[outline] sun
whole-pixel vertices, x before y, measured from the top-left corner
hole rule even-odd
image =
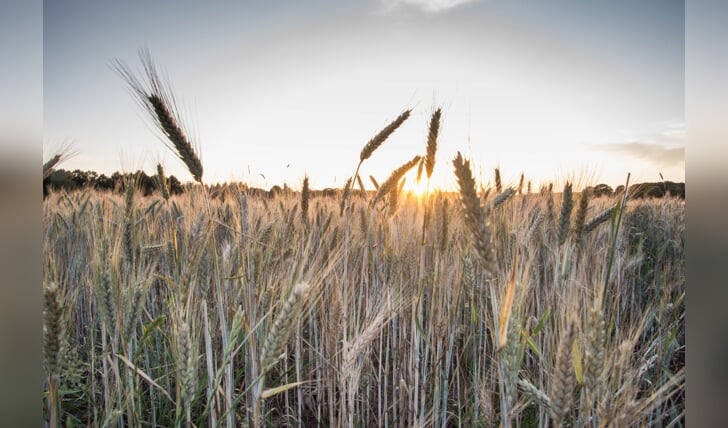
[[[403,190],[404,193],[411,193],[418,198],[422,198],[427,192],[427,181],[424,177],[418,182],[412,178],[412,180],[408,179],[405,183]]]

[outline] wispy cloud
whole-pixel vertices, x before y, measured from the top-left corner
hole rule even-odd
[[[401,5],[405,5],[419,8],[428,13],[435,13],[445,11],[464,4],[476,2],[480,0],[380,0],[380,2],[384,7],[385,11],[391,10]]]
[[[628,142],[626,143],[616,143],[596,145],[595,148],[602,151],[616,153],[649,161],[655,165],[661,167],[673,167],[678,166],[685,161],[685,148],[682,146],[674,146],[666,144],[647,142]]]

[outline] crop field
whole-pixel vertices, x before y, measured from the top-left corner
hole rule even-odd
[[[43,399],[45,417],[51,426],[317,426],[340,427],[481,426],[485,427],[590,426],[684,426],[685,398],[685,201],[677,198],[634,199],[628,191],[599,197],[570,183],[537,191],[501,183],[498,172],[493,187],[474,180],[469,161],[460,155],[435,163],[440,110],[433,113],[425,150],[366,192],[358,170],[410,114],[407,110],[362,148],[359,165],[344,189],[326,196],[312,192],[305,177],[301,188],[264,196],[238,184],[213,192],[203,182],[203,167],[149,61],[146,68],[150,85],[142,84],[119,63],[119,69],[195,180],[182,194],[169,195],[161,166],[156,177],[159,190],[145,197],[130,178],[117,193],[89,189],[51,192],[43,202],[44,348],[46,377]],[[418,196],[402,189],[403,175],[417,168],[419,179],[428,180],[434,168],[451,170],[459,185],[456,192],[430,191]]]

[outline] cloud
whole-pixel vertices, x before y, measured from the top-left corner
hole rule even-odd
[[[406,5],[420,8],[424,11],[430,13],[435,13],[444,11],[464,4],[476,2],[480,0],[380,0],[386,10],[390,10],[400,5]]]
[[[602,151],[616,153],[641,159],[647,160],[660,167],[673,167],[678,166],[685,161],[685,148],[682,146],[673,146],[664,144],[647,142],[628,142],[626,143],[615,143],[596,145],[595,148]]]

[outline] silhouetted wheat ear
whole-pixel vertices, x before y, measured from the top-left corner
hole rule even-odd
[[[432,115],[429,128],[427,144],[427,153],[425,159],[425,167],[428,179],[430,178],[433,172],[435,163],[435,156],[437,148],[437,141],[440,127],[441,115],[441,110],[439,107]]]
[[[60,162],[62,158],[61,154],[56,154],[43,164],[43,177],[44,179],[48,177],[53,171],[54,167]]]
[[[469,160],[464,160],[460,152],[458,152],[456,157],[453,161],[453,163],[460,190],[460,197],[466,222],[475,242],[476,249],[483,262],[488,266],[492,264],[492,252],[489,243],[490,240],[487,228],[485,226],[485,214],[475,190],[475,183],[470,166]]]
[[[496,190],[499,193],[503,192],[502,191],[502,185],[501,176],[499,168],[495,168],[495,170],[494,174]]]
[[[176,119],[162,98],[155,94],[147,96],[148,101],[152,107],[156,116],[159,126],[169,140],[173,149],[186,166],[195,180],[201,183],[203,172],[203,166],[192,145],[179,125]]]
[[[391,192],[393,189],[397,190],[400,181],[402,177],[420,161],[421,157],[417,155],[410,160],[393,171],[385,182],[382,183],[374,197],[370,202],[370,206],[373,206],[387,194]]]
[[[203,168],[198,154],[183,128],[177,109],[174,96],[169,87],[162,82],[157,72],[149,51],[142,49],[139,54],[147,79],[146,85],[142,84],[125,64],[117,59],[113,65],[114,70],[124,79],[142,107],[151,114],[155,123],[167,140],[165,144],[180,158],[197,182],[202,182]]]
[[[362,162],[370,157],[377,148],[410,116],[411,110],[409,109],[402,113],[392,122],[383,129],[365,145],[360,154],[360,162]]]
[[[416,178],[416,183],[419,183],[421,180],[425,160],[423,157],[418,164],[418,166]]]

